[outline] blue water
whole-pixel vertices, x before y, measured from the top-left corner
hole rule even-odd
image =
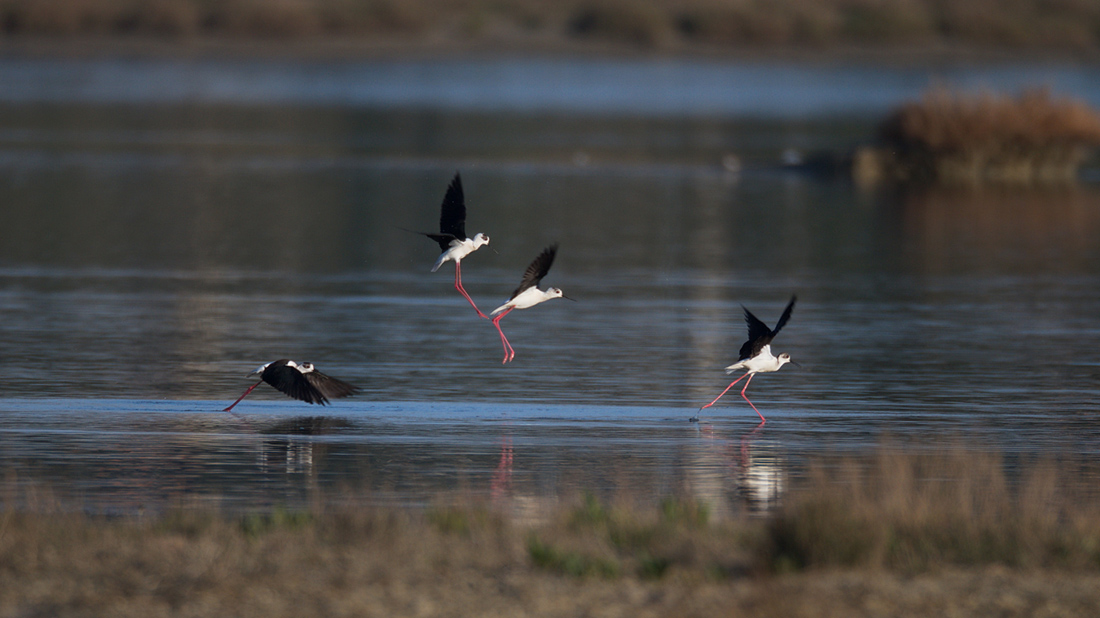
[[[2,58],[0,67],[0,388],[0,501],[35,508],[50,495],[66,508],[124,511],[204,504],[239,509],[339,500],[424,506],[443,496],[499,500],[524,513],[580,491],[645,496],[694,495],[726,513],[769,508],[809,466],[878,452],[958,450],[1003,454],[1009,468],[1041,457],[1079,462],[1081,484],[1095,484],[1100,374],[1100,190],[1091,183],[1053,189],[870,189],[781,167],[785,150],[843,149],[871,138],[879,113],[943,76],[966,85],[1041,85],[1096,102],[1099,81],[1090,67],[1036,65],[914,68],[665,61],[486,60],[334,62]],[[502,320],[517,357],[504,366],[499,336],[455,291],[450,266],[430,274],[437,246],[400,228],[432,230],[445,187],[459,169],[469,206],[468,229],[494,239],[462,265],[465,287],[486,311],[507,299],[533,256],[553,241],[562,246],[544,285],[558,286],[578,302],[552,301]],[[772,325],[793,293],[799,298],[791,320],[773,344],[802,365],[755,378],[747,393],[769,421],[763,426],[735,389],[694,424],[686,420],[730,383],[724,373],[744,339],[743,305]],[[220,411],[249,386],[248,371],[275,358],[297,358],[362,388],[362,395],[321,408],[290,400],[264,385],[229,414]],[[722,165],[729,155],[746,162],[738,174]]]

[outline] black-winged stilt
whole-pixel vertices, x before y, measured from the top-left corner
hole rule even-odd
[[[352,385],[326,375],[316,370],[313,364],[308,362],[300,364],[288,359],[282,359],[260,366],[248,376],[258,376],[260,380],[247,389],[236,401],[224,410],[228,412],[249,394],[262,382],[266,382],[289,397],[313,404],[325,405],[329,398],[340,398],[356,394],[359,390]]]
[[[472,238],[467,238],[465,230],[466,209],[460,175],[456,173],[448,188],[441,206],[440,225],[440,233],[416,232],[436,241],[440,246],[442,253],[432,267],[431,272],[436,272],[447,260],[455,261],[455,287],[473,307],[480,317],[488,319],[486,315],[479,310],[474,302],[464,289],[461,282],[461,260],[482,246],[489,244],[489,236],[479,232]]]
[[[701,407],[699,412],[714,405],[731,388],[742,379],[749,377],[741,392],[742,396],[760,417],[763,423],[767,421],[746,395],[745,391],[755,373],[776,372],[787,362],[792,362],[789,354],[784,353],[776,357],[771,352],[770,343],[790,318],[797,297],[793,296],[781,315],[774,330],[757,318],[746,308],[742,307],[748,328],[748,339],[741,347],[738,362],[726,367],[726,373],[730,374],[745,368],[746,373],[735,380],[711,402]],[[698,413],[690,421],[698,421]]]
[[[521,282],[507,302],[491,312],[492,322],[500,334],[504,350],[504,359],[501,363],[506,363],[513,359],[515,354],[499,325],[499,321],[506,315],[514,309],[526,309],[548,300],[556,298],[565,298],[569,300],[574,300],[565,296],[559,288],[549,288],[544,291],[537,288],[541,279],[546,276],[555,258],[558,247],[556,243],[542,251],[528,266]]]

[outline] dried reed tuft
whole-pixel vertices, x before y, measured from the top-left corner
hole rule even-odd
[[[1015,98],[990,94],[967,96],[935,88],[920,101],[901,106],[880,126],[880,137],[892,154],[887,175],[904,180],[1040,182],[1073,180],[1088,148],[1100,145],[1100,114],[1079,100],[1052,98],[1046,90],[1030,90]]]
[[[1006,474],[1002,457],[951,452],[924,455],[879,454],[873,467],[858,467],[849,462],[829,471],[817,466],[811,474],[811,490],[789,502],[768,524],[769,533],[764,555],[778,570],[836,566],[858,566],[920,572],[934,568],[996,564],[1013,567],[1100,568],[1100,507],[1094,496],[1079,495],[1065,477],[1068,471],[1048,461],[1028,464],[1015,480]]]

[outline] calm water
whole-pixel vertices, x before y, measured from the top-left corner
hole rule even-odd
[[[375,503],[426,504],[442,492],[499,498],[522,510],[579,490],[640,495],[694,494],[732,511],[773,505],[810,460],[891,450],[963,448],[1008,454],[1010,462],[1044,455],[1083,461],[1081,482],[1095,484],[1100,443],[1100,188],[1089,182],[1072,189],[875,191],[779,168],[783,150],[844,149],[871,136],[874,116],[938,76],[928,71],[783,66],[774,80],[760,66],[515,62],[308,65],[155,61],[63,61],[0,59],[0,210],[0,437],[1,501],[21,502],[16,486],[48,487],[52,495],[95,509],[124,510],[206,502],[237,508],[304,503],[324,494]],[[469,207],[468,232],[487,232],[494,241],[465,261],[465,286],[486,311],[506,299],[539,249],[557,240],[562,250],[545,284],[561,287],[578,302],[554,301],[503,319],[517,359],[502,367],[499,337],[453,289],[451,268],[429,273],[437,247],[399,227],[432,230],[446,183],[460,169]],[[748,392],[769,421],[764,427],[735,391],[693,425],[685,420],[729,383],[721,369],[734,360],[745,334],[741,304],[772,325],[792,293],[800,297],[791,321],[774,344],[803,365],[755,378]],[[265,385],[228,414],[219,411],[250,384],[245,375],[261,363],[284,357],[306,360],[363,388],[363,396],[321,408],[290,401]],[[958,83],[1031,84],[1040,79],[1093,100],[1100,90],[1095,72],[1078,68],[998,67],[947,71]],[[671,75],[700,98],[668,104],[669,89],[644,104],[622,93]],[[560,100],[523,89],[533,74],[551,75]],[[724,107],[732,82],[713,80],[716,73],[748,80]],[[732,153],[744,162],[738,175],[720,165]],[[466,76],[465,92],[442,74]]]

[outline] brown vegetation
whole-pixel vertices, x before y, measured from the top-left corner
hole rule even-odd
[[[948,452],[931,455],[882,454],[871,463],[849,460],[813,466],[777,513],[715,522],[707,506],[690,499],[666,499],[653,508],[607,503],[588,495],[527,522],[490,505],[446,504],[424,511],[322,507],[299,513],[281,511],[235,515],[185,509],[152,516],[93,517],[46,505],[40,496],[21,500],[38,511],[0,511],[0,616],[45,615],[181,616],[186,615],[396,615],[439,616],[484,615],[710,615],[732,613],[764,616],[909,615],[1090,616],[1100,604],[1100,501],[1096,489],[1070,482],[1080,470],[1053,461],[1021,466],[1022,473],[1007,474],[1002,458]]]
[[[336,35],[356,38],[397,37],[532,40],[551,36],[627,43],[649,48],[693,44],[719,46],[871,44],[881,46],[950,44],[1017,49],[1051,49],[1075,52],[1100,51],[1100,5],[1088,2],[1032,0],[980,0],[965,2],[928,0],[571,0],[550,3],[527,0],[227,0],[0,0],[0,31],[9,35],[82,35],[259,38],[316,38]]]
[[[1074,180],[1079,166],[1090,148],[1100,145],[1100,114],[1082,101],[1052,98],[1045,90],[1028,91],[1015,98],[991,94],[968,96],[936,88],[919,101],[905,104],[890,115],[880,128],[880,137],[884,145],[881,150],[857,153],[854,166],[857,177],[871,178],[882,174],[892,179],[926,181],[1064,182]]]

